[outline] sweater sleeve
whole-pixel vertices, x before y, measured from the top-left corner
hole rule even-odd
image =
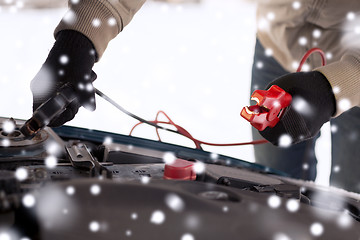
[[[335,96],[337,107],[336,105],[336,110],[335,117],[339,115],[345,111],[351,108],[356,106],[360,107],[360,50],[349,52],[342,57],[340,61],[332,63],[322,67],[315,69],[323,74],[328,80],[332,87]]]
[[[131,20],[135,14],[141,7],[146,0],[69,0],[69,9],[56,28],[54,33],[55,38],[57,33],[63,30],[74,30],[80,32],[90,39],[90,40],[94,45],[97,55],[97,61],[101,58],[109,42],[118,35]]]

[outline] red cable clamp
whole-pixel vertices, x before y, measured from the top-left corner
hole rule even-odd
[[[241,112],[241,116],[251,123],[250,124],[260,131],[262,131],[267,127],[273,128],[277,124],[284,113],[285,108],[289,106],[292,100],[291,95],[276,85],[272,85],[269,90],[255,90],[251,96],[251,100],[257,101],[257,105],[248,106],[244,107]]]

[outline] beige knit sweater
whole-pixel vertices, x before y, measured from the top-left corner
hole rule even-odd
[[[272,50],[273,56],[286,70],[292,71],[305,52],[312,47],[318,47],[327,52],[328,60],[331,64],[321,68],[319,58],[315,56],[311,57],[309,64],[311,70],[315,68],[326,76],[332,86],[337,102],[337,109],[336,116],[354,106],[360,106],[360,49],[360,11],[360,0],[304,0],[300,1],[286,0],[259,0],[257,13],[258,25],[258,37],[264,47]],[[96,49],[99,59],[104,52],[110,40],[117,36],[130,21],[146,0],[69,0],[70,9],[55,30],[55,34],[63,29],[71,29],[81,32],[92,41]]]

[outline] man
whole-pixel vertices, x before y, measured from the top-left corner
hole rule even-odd
[[[255,146],[256,162],[281,170],[296,178],[314,180],[316,176],[316,159],[314,149],[317,136],[321,126],[326,122],[330,120],[332,128],[332,163],[331,184],[355,192],[360,192],[360,172],[356,169],[360,158],[360,92],[360,44],[356,28],[360,23],[360,15],[354,14],[360,11],[360,2],[355,0],[347,1],[340,5],[337,0],[296,2],[285,0],[277,1],[260,1],[258,6],[257,15],[259,26],[254,60],[252,80],[252,91],[258,88],[263,89],[272,85],[278,85],[293,96],[293,104],[276,127],[264,129],[260,134],[275,145],[281,145],[284,138],[286,143],[297,144],[280,148],[269,144]],[[319,56],[312,56],[309,62],[310,68],[315,70],[310,72],[288,74],[298,67],[299,61],[306,51],[317,46],[327,53],[329,65],[322,67]],[[253,129],[253,135],[255,139],[260,137],[259,132]]]
[[[71,82],[78,96],[78,101],[70,105],[57,120],[50,122],[50,126],[59,126],[73,118],[77,112],[79,107],[83,106],[91,110],[95,109],[94,89],[91,85],[96,76],[92,71],[93,64],[100,59],[110,40],[117,36],[143,4],[145,0],[120,0],[116,1],[104,0],[91,1],[87,0],[70,0],[69,5],[70,9],[55,30],[56,41],[44,64],[31,83],[34,100],[33,108],[34,110],[64,84]],[[349,99],[348,107],[359,105],[359,84],[356,76],[360,76],[357,66],[357,61],[360,57],[355,53],[341,61],[307,74],[301,73],[286,76],[274,82],[282,88],[297,97],[314,106],[315,115],[303,116],[291,108],[280,123],[274,128],[264,130],[261,134],[275,144],[278,144],[279,137],[293,129],[298,130],[293,134],[289,134],[293,143],[315,136],[323,123],[346,110],[338,107],[344,98]],[[294,40],[291,36],[304,33],[300,30],[306,21],[298,21],[305,17],[307,7],[313,8],[310,2],[301,12],[285,12],[292,6],[292,2],[286,0],[259,2],[259,19],[264,14],[269,14],[271,21],[269,31],[259,32],[258,37],[260,41],[255,56],[255,67],[258,61],[259,53],[263,52],[261,44],[273,51],[274,59],[268,58],[264,59],[264,71],[258,71],[254,66],[253,84],[258,84],[255,79],[257,74],[267,74],[266,78],[262,75],[256,79],[266,80],[258,88],[265,88],[268,82],[290,71],[288,63],[300,58],[299,54],[305,52],[306,47],[298,48],[291,44]],[[274,159],[269,152],[264,161],[257,155],[257,159],[261,163],[289,172],[288,169],[303,167],[303,162],[292,159],[275,157],[275,165],[266,159]],[[318,43],[319,47],[328,41],[332,31],[328,31],[322,43]],[[331,7],[323,9],[338,12],[335,1]],[[313,83],[317,81],[316,87],[318,91],[314,92],[307,82]],[[333,52],[334,58],[343,53],[335,47]],[[316,162],[316,158],[307,162],[312,170]],[[313,140],[311,144],[304,146],[313,154]],[[316,4],[317,8],[313,10],[318,13],[324,6]],[[304,177],[312,180],[316,173]],[[290,166],[285,169],[280,168],[288,162]],[[324,26],[318,26],[323,29],[327,28],[325,19]],[[299,129],[298,125],[302,121],[304,126]],[[295,177],[301,177],[301,175],[290,173]],[[294,90],[300,85],[301,91]],[[357,5],[356,1],[352,0],[352,5]],[[343,75],[350,71],[351,75],[347,76]],[[334,92],[334,87],[340,90]],[[269,66],[275,64],[275,68]],[[331,27],[332,22],[328,22]]]

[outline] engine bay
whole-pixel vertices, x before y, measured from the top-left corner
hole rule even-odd
[[[317,186],[313,183],[289,178],[284,174],[257,164],[213,153],[155,141],[112,133],[67,126],[52,129],[47,127],[30,140],[23,138],[19,129],[24,121],[0,117],[0,234],[8,234],[9,239],[112,239],[116,238],[149,239],[239,239],[315,239],[319,237],[326,239],[340,239],[346,235],[348,239],[358,239],[360,235],[360,196],[341,190]],[[10,133],[4,129],[4,122],[13,121],[16,128]]]

